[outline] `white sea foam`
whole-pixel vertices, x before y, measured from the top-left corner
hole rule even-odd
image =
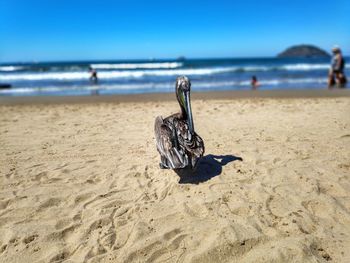
[[[161,62],[159,63],[129,63],[109,64],[91,64],[90,66],[95,69],[161,69],[159,68],[169,69],[178,68],[183,66],[183,63],[177,62]]]
[[[116,71],[112,71],[98,72],[98,77],[102,79],[131,78],[139,78],[145,76],[166,76],[189,75],[209,75],[219,73],[229,72],[235,69],[235,67],[229,67],[225,68],[211,68],[191,69],[157,70],[148,70]],[[75,80],[88,79],[90,75],[88,72],[81,72],[56,72],[34,73],[22,73],[12,74],[0,75],[0,80],[6,80],[4,81],[15,80]]]
[[[304,71],[316,70],[323,69],[329,69],[330,67],[330,65],[328,64],[313,64],[301,63],[299,64],[295,64],[285,65],[280,68],[287,70]]]
[[[171,62],[167,63],[156,63],[124,64],[124,70],[99,71],[97,76],[101,79],[135,78],[141,78],[147,76],[172,76],[187,75],[191,76],[204,75],[209,75],[233,72],[251,72],[274,71],[301,71],[326,70],[329,68],[329,64],[309,64],[305,63],[267,66],[252,65],[248,66],[234,66],[206,68],[173,68],[155,69],[158,64],[165,66],[170,66]],[[2,70],[7,69],[9,73],[0,74],[0,81],[32,81],[51,80],[64,81],[85,80],[89,78],[89,72],[85,71],[68,71],[46,72],[20,72],[16,73],[11,71],[16,70],[20,67],[10,66],[1,66]],[[149,65],[150,69],[137,69],[137,65],[142,65]],[[108,65],[115,66],[119,66],[122,64],[95,64],[103,66]],[[134,70],[127,70],[125,65],[129,65]],[[174,67],[180,63],[176,62],[171,63],[177,63]],[[346,68],[350,68],[348,64]]]
[[[17,66],[0,66],[0,71],[7,71],[9,72],[23,69],[25,67]]]
[[[22,73],[12,74],[0,75],[0,80],[10,81],[21,80],[32,80],[30,81],[39,80],[76,80],[89,78],[89,73],[87,72],[57,72],[53,73]]]
[[[275,71],[279,70],[296,71],[305,71],[318,70],[329,69],[331,65],[327,64],[313,64],[303,63],[300,63],[296,64],[287,64],[283,65],[263,66],[247,66],[239,68],[243,71]]]
[[[263,80],[259,81],[261,85],[273,85],[290,84],[296,84],[319,83],[317,84],[327,83],[327,78],[301,78],[299,79],[279,79],[267,80]]]
[[[16,88],[6,89],[0,90],[0,94],[23,94],[27,93],[28,94],[32,93],[49,92],[61,92],[62,90],[62,88],[56,87],[35,88],[29,87],[25,87],[21,88]],[[63,90],[65,90],[64,88]],[[68,91],[68,88],[67,89]],[[71,88],[70,89],[71,91]]]

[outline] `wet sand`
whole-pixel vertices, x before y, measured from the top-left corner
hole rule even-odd
[[[173,94],[154,94],[123,96],[0,98],[0,262],[282,262],[350,262],[350,137],[350,90],[274,92],[238,92],[194,93],[192,106],[196,131],[204,138],[206,152],[194,176],[181,178],[172,171],[158,169],[159,157],[155,147],[153,131],[154,118],[158,115],[166,116],[179,110]]]

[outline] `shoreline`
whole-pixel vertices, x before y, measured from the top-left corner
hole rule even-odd
[[[82,96],[0,96],[0,105],[19,105],[42,104],[72,104],[81,103],[85,104],[96,103],[113,103],[136,102],[151,102],[170,101],[174,100],[174,93],[144,93],[142,94],[98,95]],[[260,98],[285,99],[312,98],[325,98],[350,97],[350,89],[318,90],[258,90],[254,91],[250,90],[238,91],[219,91],[197,92],[192,92],[192,100],[225,100],[248,99],[262,99]]]

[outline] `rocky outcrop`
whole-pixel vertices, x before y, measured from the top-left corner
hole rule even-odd
[[[330,57],[330,55],[325,51],[315,46],[311,45],[297,45],[288,48],[277,56],[278,57],[282,58],[291,57]]]

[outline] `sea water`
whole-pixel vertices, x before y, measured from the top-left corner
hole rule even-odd
[[[241,90],[251,90],[251,76],[256,76],[260,84],[259,89],[265,90],[274,89],[325,89],[327,85],[327,77],[330,65],[330,59],[326,58],[243,58],[241,59],[198,59],[111,61],[56,62],[44,63],[12,63],[0,64],[0,84],[11,84],[11,89],[0,89],[0,96],[33,95],[79,95],[102,94],[128,94],[141,93],[174,92],[176,76],[186,75],[192,80],[192,91]],[[97,83],[90,81],[89,67],[94,68],[97,72],[98,79]],[[346,75],[350,75],[350,65],[346,65]]]

